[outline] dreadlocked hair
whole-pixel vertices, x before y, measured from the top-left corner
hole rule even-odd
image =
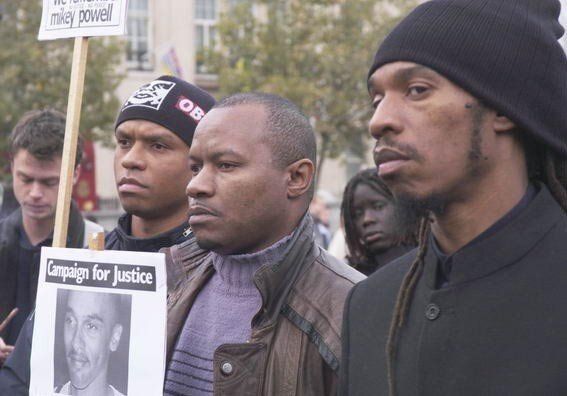
[[[368,267],[374,265],[372,257],[373,255],[368,248],[362,241],[355,224],[354,201],[354,194],[357,186],[363,184],[369,187],[389,201],[393,203],[395,199],[392,193],[378,175],[375,168],[370,168],[361,171],[351,178],[344,190],[341,208],[341,217],[345,230],[345,237],[348,249],[348,254],[347,259],[351,266],[358,268]],[[413,246],[416,245],[417,234],[416,230],[410,230],[404,235],[400,235],[395,241],[394,246],[405,245]]]
[[[390,325],[386,347],[387,369],[389,392],[390,396],[396,396],[394,372],[394,361],[396,357],[398,340],[399,333],[405,322],[415,287],[422,274],[424,265],[424,258],[427,251],[427,242],[430,229],[430,220],[427,218],[423,218],[420,223],[418,237],[418,251],[416,257],[411,265],[409,270],[402,281],[396,300],[392,319]]]
[[[396,396],[396,389],[394,368],[400,331],[405,323],[415,289],[423,271],[425,255],[427,251],[427,243],[430,230],[430,219],[422,218],[420,225],[418,239],[419,246],[417,255],[404,278],[399,289],[390,326],[386,348],[388,383],[390,396]],[[567,213],[567,158],[559,155],[555,152],[529,138],[524,138],[524,145],[526,152],[529,179],[545,184],[564,212]]]
[[[547,148],[544,158],[544,162],[543,183],[546,184],[552,195],[566,214],[567,212],[567,158],[559,156]]]
[[[528,134],[518,130],[517,134],[524,148],[525,152],[528,171],[528,176],[531,181],[537,181],[546,185],[554,198],[564,211],[567,213],[567,157],[559,155],[553,150],[537,141]]]

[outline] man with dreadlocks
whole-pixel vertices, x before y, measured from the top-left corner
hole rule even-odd
[[[385,184],[378,176],[376,169],[367,169],[359,172],[349,181],[344,191],[341,209],[341,216],[345,229],[345,234],[348,250],[347,260],[349,264],[365,275],[369,275],[381,267],[411,250],[415,245],[415,233],[412,228],[401,230],[396,223],[396,207],[392,193]]]
[[[567,390],[567,304],[567,190],[567,58],[557,41],[564,33],[558,21],[560,6],[559,0],[433,0],[420,5],[392,31],[379,48],[369,72],[368,87],[374,111],[369,130],[377,142],[375,158],[379,174],[400,202],[422,217],[418,249],[381,269],[353,289],[347,301],[344,318],[340,392],[345,395],[560,395]]]

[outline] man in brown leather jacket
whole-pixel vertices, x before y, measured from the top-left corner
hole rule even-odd
[[[364,276],[332,257],[313,242],[313,222],[307,212],[313,193],[316,156],[315,136],[308,121],[291,102],[277,96],[257,93],[235,95],[220,101],[198,126],[189,157],[193,177],[188,187],[190,223],[199,246],[191,241],[166,250],[170,288],[168,308],[167,370],[164,395],[327,395],[336,393],[340,356],[340,329],[344,301],[350,288]],[[212,251],[205,257],[199,248]]]

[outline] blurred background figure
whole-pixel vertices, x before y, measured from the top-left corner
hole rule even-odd
[[[12,188],[11,184],[1,185],[0,183],[0,220],[8,216],[17,209],[19,208],[19,204],[14,194],[13,188]]]
[[[341,220],[344,225],[345,237],[348,251],[347,256],[348,263],[362,273],[369,275],[381,267],[416,247],[416,230],[411,229],[402,233],[397,226],[394,197],[390,191],[378,176],[376,169],[367,169],[359,172],[349,181],[345,189],[341,209]]]
[[[328,248],[328,252],[335,257],[345,261],[348,254],[347,246],[346,244],[344,226],[342,218],[341,217],[339,228],[334,232],[330,243]]]
[[[310,205],[309,210],[314,222],[314,235],[315,241],[321,248],[328,249],[331,239],[331,232],[329,226],[330,211],[329,210],[329,197],[327,192],[320,190],[315,195]]]

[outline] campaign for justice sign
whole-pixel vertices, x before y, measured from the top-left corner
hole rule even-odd
[[[136,395],[162,395],[165,370],[166,316],[166,283],[165,256],[161,253],[152,253],[117,251],[101,251],[42,247],[32,346],[30,396],[72,395],[77,389],[88,390],[89,394]]]
[[[61,38],[118,35],[122,35],[126,33],[126,24],[127,0],[43,0],[43,11],[40,29],[38,37],[39,40],[49,40]]]

